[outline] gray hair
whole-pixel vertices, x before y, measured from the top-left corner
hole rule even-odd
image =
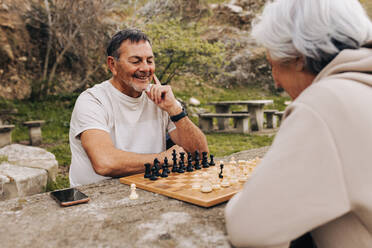
[[[305,57],[306,67],[311,73],[318,74],[342,49],[356,49],[368,41],[372,39],[372,23],[358,0],[275,0],[277,1],[267,3],[262,14],[253,22],[252,35],[258,43],[262,44],[268,51],[273,60],[286,61],[300,57]]]

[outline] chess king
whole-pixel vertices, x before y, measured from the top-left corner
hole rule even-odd
[[[126,29],[114,34],[107,48],[107,64],[112,74],[111,78],[81,93],[76,102],[71,118],[69,135],[72,158],[69,177],[71,187],[97,182],[106,178],[126,176],[132,174],[143,172],[145,163],[150,163],[156,158],[163,162],[165,157],[170,158],[174,148],[178,153],[195,151],[208,152],[206,137],[190,120],[175,97],[170,86],[162,85],[155,75],[155,60],[150,41],[146,34],[136,29]],[[167,132],[175,145],[166,150],[166,136]]]

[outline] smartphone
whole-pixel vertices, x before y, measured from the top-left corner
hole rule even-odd
[[[54,191],[50,193],[51,197],[55,199],[61,206],[69,206],[87,202],[91,199],[89,197],[80,191],[74,188],[69,188],[67,189],[66,189]]]

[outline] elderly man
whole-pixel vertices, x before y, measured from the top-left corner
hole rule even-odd
[[[93,183],[107,178],[124,176],[144,171],[144,164],[152,162],[157,157],[161,162],[166,157],[170,158],[174,148],[177,152],[208,151],[206,138],[203,134],[190,120],[175,97],[170,86],[162,86],[155,75],[155,60],[150,42],[147,36],[139,30],[133,29],[126,29],[115,34],[112,39],[107,49],[107,64],[112,73],[112,78],[97,85],[85,91],[78,97],[72,114],[69,134],[72,159],[70,170],[70,182],[71,186]],[[166,133],[168,133],[175,145],[166,151]],[[154,84],[149,83],[154,80]]]
[[[230,200],[226,208],[226,225],[231,242],[238,247],[287,247],[291,241],[309,230],[318,248],[365,248],[372,247],[372,134],[372,42],[372,24],[358,0],[277,0],[267,4],[260,19],[254,24],[252,33],[256,40],[266,48],[275,84],[287,91],[294,101],[285,111],[284,120],[270,149],[242,191]]]

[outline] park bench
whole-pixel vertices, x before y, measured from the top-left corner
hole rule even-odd
[[[285,111],[277,111],[276,113],[275,111],[275,116],[279,117],[278,118],[278,126],[280,126],[284,112]]]
[[[235,125],[236,126],[235,131],[241,133],[248,133],[250,132],[249,123],[250,114],[248,113],[202,113],[200,114],[199,115],[199,127],[200,127],[202,131],[207,132],[213,131],[213,119],[216,118],[218,122],[218,120],[233,118]],[[228,123],[228,122],[219,122],[219,130],[226,131],[234,131],[229,128]],[[221,123],[225,124],[221,126]]]
[[[33,121],[27,121],[23,123],[23,125],[28,127],[29,131],[30,143],[31,145],[36,146],[40,145],[42,141],[42,139],[41,126],[46,122],[43,120],[35,120]]]
[[[275,113],[279,111],[277,110],[264,110],[264,114],[266,117],[266,128],[270,129],[278,127],[277,126],[277,124],[275,118]]]
[[[0,125],[0,147],[3,147],[7,145],[11,144],[12,140],[11,137],[11,133],[15,126],[13,125]]]
[[[14,120],[14,115],[18,113],[18,110],[16,109],[0,109],[0,125],[7,124],[13,120]]]

